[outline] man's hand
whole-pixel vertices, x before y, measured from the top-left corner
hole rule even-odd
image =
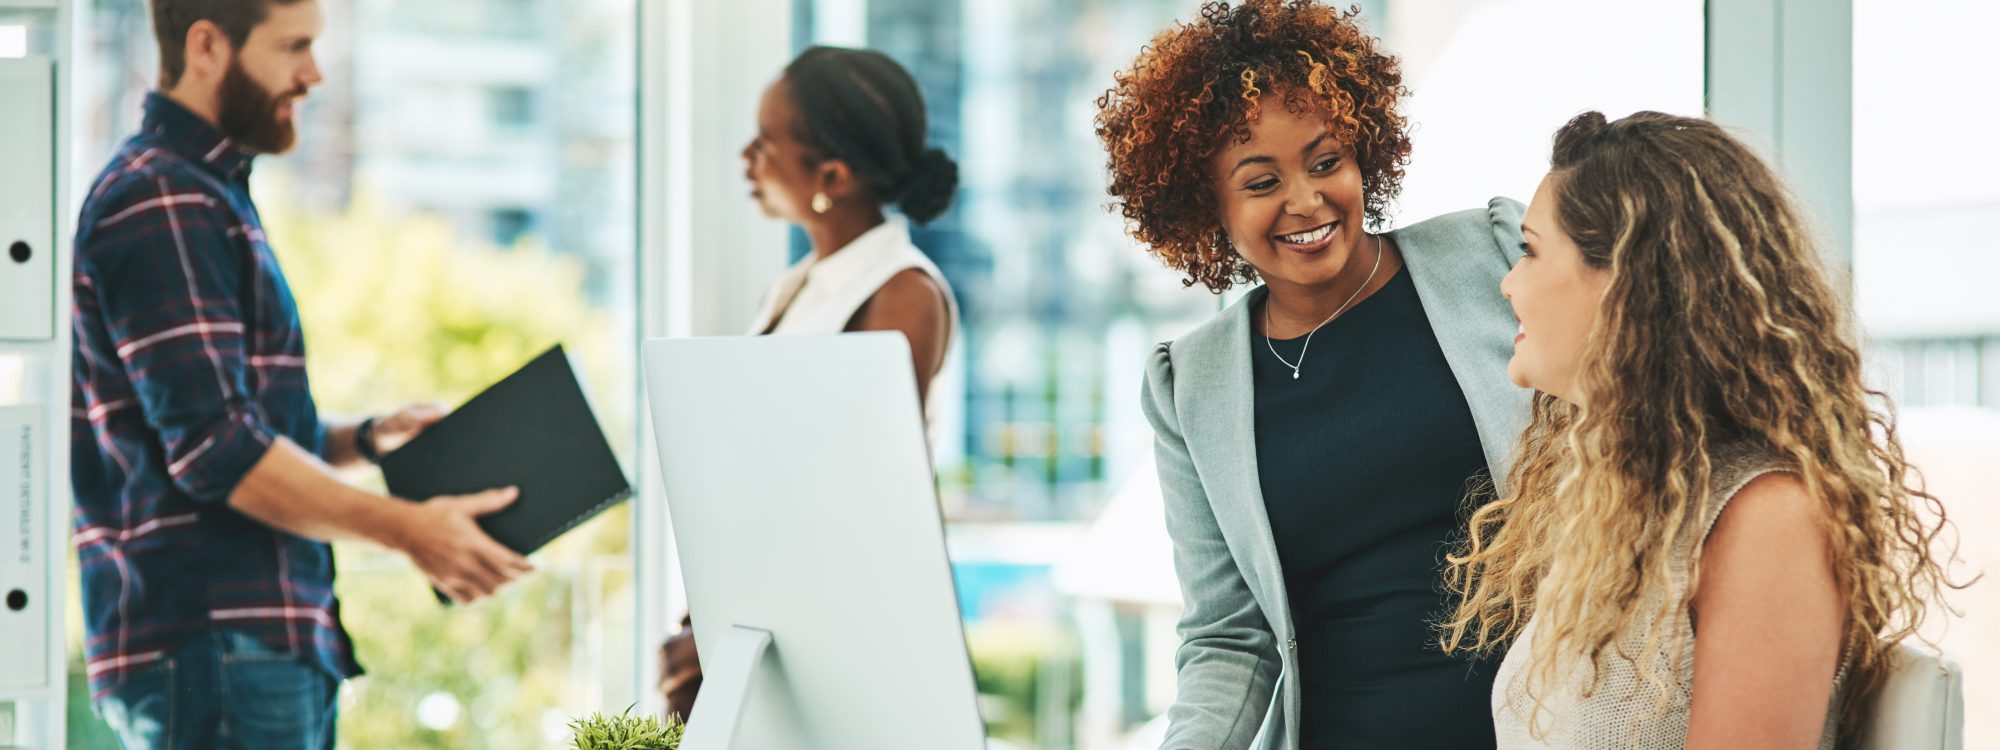
[[[447,413],[443,408],[434,404],[424,403],[406,406],[386,417],[378,419],[373,425],[372,436],[376,455],[385,456],[413,440],[431,425],[442,419]]]
[[[411,504],[391,545],[405,553],[439,590],[460,603],[473,603],[494,593],[505,584],[534,570],[527,559],[493,540],[477,523],[478,518],[504,509],[518,498],[518,489],[511,487],[462,496],[442,496]]]
[[[295,535],[318,540],[362,539],[405,553],[441,591],[461,602],[474,602],[533,569],[526,559],[492,539],[477,523],[477,518],[502,510],[518,499],[518,489],[513,487],[460,496],[441,496],[418,504],[345,485],[320,459],[286,438],[280,437],[229,495],[229,506],[257,521]]]

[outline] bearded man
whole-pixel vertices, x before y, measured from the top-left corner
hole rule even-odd
[[[73,539],[80,559],[87,667],[96,708],[129,750],[178,747],[322,750],[333,747],[337,687],[359,671],[335,595],[331,539],[363,539],[404,553],[440,590],[461,601],[479,600],[531,569],[527,561],[481,532],[476,519],[514,502],[513,487],[413,504],[342,482],[334,468],[365,464],[401,446],[443,415],[421,404],[354,423],[322,422],[311,396],[297,305],[262,227],[247,185],[253,159],[293,147],[298,106],[322,79],[312,48],[325,23],[316,0],[151,0],[160,57],[159,88],[147,96],[142,129],[123,143],[85,199],[75,239],[72,435]]]

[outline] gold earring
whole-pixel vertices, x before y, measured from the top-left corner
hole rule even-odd
[[[823,191],[815,194],[811,200],[811,209],[818,214],[823,214],[830,210],[832,206],[832,201],[828,195]]]

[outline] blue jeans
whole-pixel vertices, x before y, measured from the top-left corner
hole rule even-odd
[[[234,631],[218,630],[194,638],[161,661],[139,668],[97,704],[98,711],[127,750],[331,750],[334,746],[338,679],[292,655],[274,650],[255,639]]]

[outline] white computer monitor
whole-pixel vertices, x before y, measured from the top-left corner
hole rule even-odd
[[[907,341],[896,333],[647,340],[641,351],[663,483],[705,678],[689,724],[684,750],[867,748],[871,750],[975,750],[986,742],[945,545]]]

